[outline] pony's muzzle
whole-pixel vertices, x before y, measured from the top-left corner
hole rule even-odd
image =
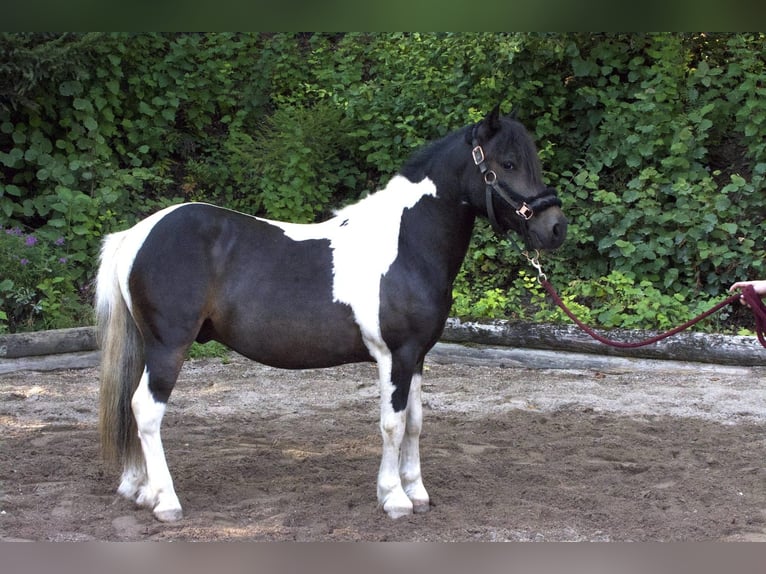
[[[561,246],[565,241],[567,234],[568,223],[566,218],[558,207],[552,207],[538,214],[529,223],[528,232],[528,247],[535,249],[554,250]]]

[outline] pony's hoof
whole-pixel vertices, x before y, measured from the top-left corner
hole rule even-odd
[[[430,503],[428,499],[424,501],[413,501],[413,512],[416,514],[422,514],[427,513],[430,509]]]
[[[389,517],[390,518],[395,520],[404,516],[412,515],[413,511],[413,507],[396,507],[386,508],[384,506],[384,510]]]
[[[393,497],[385,503],[383,505],[383,509],[391,519],[396,519],[413,514],[413,506],[410,500],[403,496],[401,497]]]
[[[181,520],[183,517],[183,513],[181,508],[172,508],[174,509],[157,510],[155,509],[153,513],[156,519],[162,522],[175,522]]]

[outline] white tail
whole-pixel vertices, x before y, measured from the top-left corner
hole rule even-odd
[[[143,466],[143,456],[131,407],[131,399],[144,369],[143,344],[140,334],[132,317],[119,282],[118,267],[122,256],[121,249],[130,230],[107,236],[103,242],[96,284],[96,300],[95,304],[98,327],[99,342],[102,353],[101,361],[99,426],[103,457],[108,462],[122,463],[138,468]]]

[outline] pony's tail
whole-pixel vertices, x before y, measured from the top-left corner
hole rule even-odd
[[[101,360],[99,427],[103,459],[110,464],[120,463],[137,468],[144,466],[135,420],[132,413],[131,400],[144,369],[143,341],[120,288],[117,271],[121,248],[128,232],[122,232],[107,236],[102,246],[100,263],[96,283],[96,298],[95,303],[99,343],[102,355]]]

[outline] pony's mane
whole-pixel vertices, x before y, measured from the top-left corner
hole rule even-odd
[[[432,142],[414,152],[406,161],[398,172],[414,182],[419,182],[428,175],[435,159],[443,159],[444,149],[449,146],[468,137],[468,131],[472,128],[468,127],[449,134],[438,140]]]
[[[413,153],[400,170],[400,173],[412,181],[417,182],[429,175],[429,171],[433,168],[434,161],[443,160],[446,155],[446,148],[464,142],[470,144],[471,140],[471,133],[473,126],[468,126],[431,143]],[[533,184],[541,184],[541,167],[535,144],[528,132],[522,124],[512,118],[500,118],[504,128],[498,132],[498,136],[504,138],[499,147],[514,150],[518,164],[529,174]]]

